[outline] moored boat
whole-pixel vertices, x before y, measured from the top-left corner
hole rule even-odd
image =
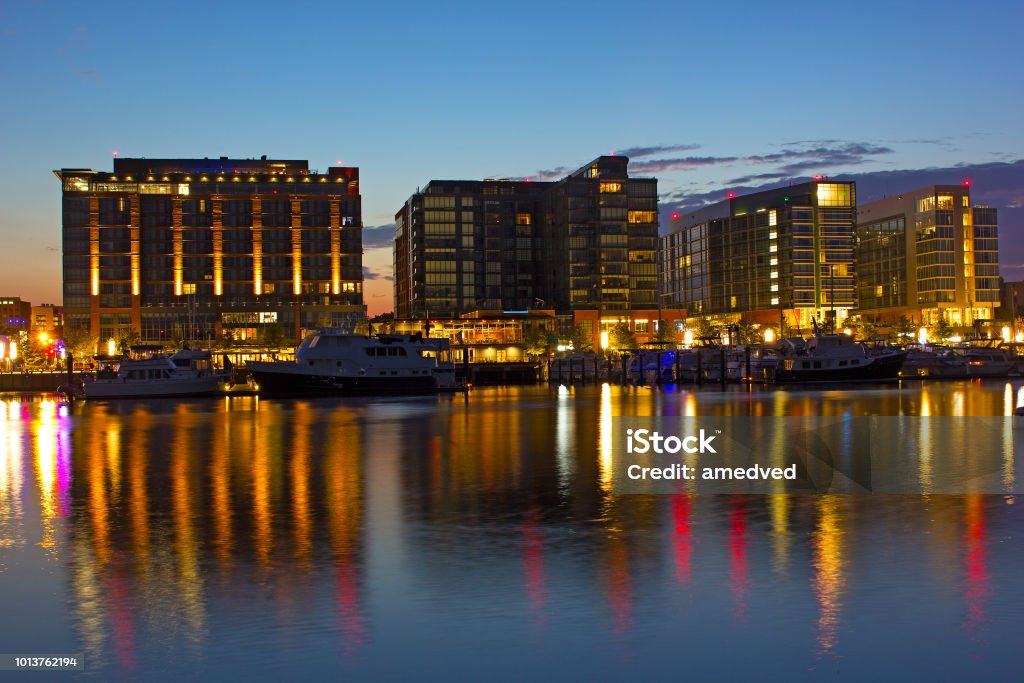
[[[456,391],[462,388],[456,381],[448,340],[404,334],[367,336],[324,329],[307,336],[296,349],[294,361],[249,362],[247,366],[261,394],[279,395],[423,393]]]
[[[775,383],[885,381],[897,379],[908,352],[897,350],[876,350],[869,354],[866,348],[847,335],[820,335],[808,339],[802,351],[788,340],[784,341],[775,373]]]
[[[208,351],[183,350],[171,356],[158,346],[134,346],[130,355],[117,357],[103,356],[94,357],[100,364],[94,378],[81,384],[81,392],[86,399],[118,399],[208,396],[217,394],[221,389],[222,377],[213,371],[210,363],[211,355]]]

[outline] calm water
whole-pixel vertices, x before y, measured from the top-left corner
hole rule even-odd
[[[82,653],[87,673],[33,674],[32,679],[160,680],[199,679],[648,679],[961,679],[1019,675],[1024,614],[1024,514],[1012,496],[643,496],[613,495],[600,441],[609,416],[658,414],[1005,415],[1018,403],[1020,383],[961,383],[850,391],[672,392],[617,387],[481,389],[464,399],[274,401],[246,398],[183,402],[157,401],[77,405],[72,412],[45,398],[0,396],[0,653]]]

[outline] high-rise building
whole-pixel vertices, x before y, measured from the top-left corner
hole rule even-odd
[[[921,325],[932,326],[943,316],[952,327],[971,328],[978,322],[992,320],[1000,298],[997,215],[995,208],[971,204],[969,182],[962,185],[933,185],[862,205],[858,209],[857,246],[858,271],[857,275],[858,313],[888,322],[905,315]]]
[[[564,321],[589,326],[594,338],[618,322],[629,322],[632,330],[646,336],[649,322],[657,319],[657,179],[629,177],[627,157],[602,156],[558,181],[505,180],[459,181],[433,180],[411,197],[396,215],[396,238],[394,247],[396,316],[401,319],[453,317],[480,309],[521,310],[552,307]]]
[[[854,231],[856,216],[856,190],[854,182],[815,181],[741,196],[736,196],[687,215],[673,217],[672,232],[662,237],[662,282],[666,304],[686,309],[691,319],[706,318],[722,323],[748,322],[770,326],[785,325],[787,330],[809,330],[813,320],[822,323],[831,320],[842,321],[854,306]]]
[[[101,343],[137,332],[145,341],[217,337],[230,332],[235,339],[250,339],[271,325],[280,325],[287,336],[320,325],[341,325],[366,316],[362,296],[361,204],[358,168],[332,167],[325,174],[310,170],[306,160],[220,159],[169,159],[115,158],[112,172],[65,168],[55,171],[63,190],[63,274],[65,326],[88,329]]]

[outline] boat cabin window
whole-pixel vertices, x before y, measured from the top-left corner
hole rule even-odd
[[[802,361],[802,368],[806,369],[810,368],[810,362],[808,361]]]
[[[406,349],[403,347],[397,347],[389,346],[387,347],[370,347],[366,348],[366,353],[368,356],[379,357],[394,357],[399,356],[403,357],[407,355]]]

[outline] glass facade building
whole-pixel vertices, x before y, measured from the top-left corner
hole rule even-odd
[[[997,216],[995,208],[972,205],[969,185],[933,185],[859,207],[857,237],[859,313],[888,321],[904,314],[927,327],[944,317],[953,327],[972,327],[976,322],[991,320],[999,303],[998,238]]]
[[[854,306],[856,189],[853,182],[814,181],[793,186],[735,197],[673,220],[672,231],[661,238],[661,278],[666,305],[686,309],[690,318],[709,318],[725,324],[742,320],[767,325],[785,325],[786,329],[809,330],[813,321],[843,320]]]
[[[619,320],[635,311],[656,309],[657,181],[652,178],[629,178],[627,157],[602,156],[558,181],[498,180],[468,181],[433,181],[411,197],[396,215],[395,264],[395,309],[397,318],[454,317],[477,309],[522,310],[533,308],[553,308],[562,317],[586,309],[599,319]]]
[[[310,170],[305,160],[115,158],[113,173],[67,168],[54,171],[62,184],[64,325],[88,330],[101,343],[137,332],[142,340],[210,339],[230,332],[235,339],[251,339],[269,324],[281,325],[289,336],[320,325],[345,325],[366,317],[362,296],[362,223],[358,168],[335,167],[322,174]]]

